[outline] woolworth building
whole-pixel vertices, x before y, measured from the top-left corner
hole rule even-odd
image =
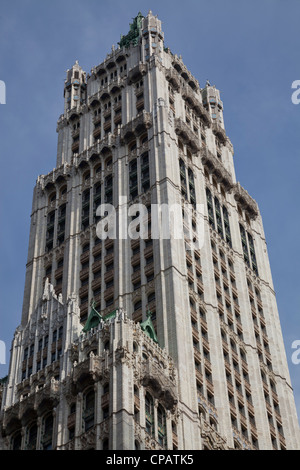
[[[165,46],[161,22],[151,11],[145,17],[140,13],[134,18],[129,31],[107,55],[104,61],[87,74],[77,62],[68,70],[64,85],[64,111],[57,121],[58,144],[55,170],[39,176],[34,189],[22,315],[12,342],[9,373],[1,382],[0,448],[32,450],[133,450],[300,449],[299,428],[260,212],[256,202],[236,179],[233,146],[225,130],[222,101],[219,90],[208,81],[201,86],[180,57]],[[181,237],[153,237],[153,227],[168,226],[168,214],[152,211],[152,207],[178,207],[183,228]],[[109,224],[109,207],[114,208],[115,236],[99,237],[99,227]],[[136,235],[143,226],[143,236],[129,236],[126,227],[134,227]],[[186,206],[190,209],[188,218],[182,216]]]

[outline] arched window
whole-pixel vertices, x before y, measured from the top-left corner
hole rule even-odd
[[[20,431],[19,431],[12,437],[11,446],[11,450],[21,450],[22,440],[22,436]]]
[[[38,424],[34,423],[27,429],[27,442],[26,449],[29,450],[36,450],[37,440],[37,425]]]
[[[211,417],[210,418],[210,426],[216,430],[217,430],[217,424],[215,420]]]
[[[52,446],[53,426],[53,418],[52,414],[48,414],[43,420],[42,425],[41,446],[42,450],[52,450]]]
[[[153,436],[154,434],[154,405],[152,396],[147,392],[145,398],[145,404],[146,430],[147,433]]]
[[[67,187],[66,185],[62,187],[60,191],[60,196],[63,197],[66,195],[67,191]]]
[[[89,182],[90,178],[90,171],[88,171],[84,173],[82,177],[82,180],[83,184],[87,184]]]
[[[163,447],[165,447],[167,443],[166,434],[166,414],[164,409],[160,404],[157,409],[157,420],[158,436],[158,440],[159,444]]]
[[[93,390],[89,390],[84,396],[83,420],[84,424],[84,430],[86,431],[91,428],[94,424],[95,404],[95,394]]]
[[[52,204],[53,206],[56,200],[56,192],[52,192],[49,196],[48,203],[48,205],[51,205]]]

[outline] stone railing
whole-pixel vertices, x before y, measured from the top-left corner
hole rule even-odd
[[[175,118],[174,123],[176,135],[177,133],[181,138],[185,144],[189,146],[193,152],[193,153],[197,153],[200,149],[200,145],[198,135],[194,134],[190,127],[180,118]]]
[[[201,148],[201,155],[202,163],[207,166],[210,171],[215,175],[217,179],[227,190],[232,188],[234,185],[232,177],[228,171],[224,166],[220,160],[216,157],[206,148]]]
[[[240,184],[239,182],[235,184],[234,192],[234,196],[236,200],[240,205],[242,209],[249,213],[250,218],[256,218],[259,212],[258,207],[256,202]]]
[[[172,68],[170,68],[166,70],[166,79],[171,83],[175,90],[178,90],[180,87],[180,82],[178,77],[178,73]]]
[[[77,364],[76,362],[74,365],[72,379],[73,383],[80,386],[80,382],[83,377],[89,378],[95,381],[100,378],[104,368],[103,358],[99,356],[90,355],[87,359]]]
[[[139,114],[136,118],[132,119],[131,121],[124,125],[121,131],[121,140],[126,142],[126,141],[132,137],[132,135],[138,136],[144,129],[149,129],[152,125],[152,114],[143,110],[143,112]]]
[[[225,145],[227,138],[225,130],[217,123],[213,123],[212,126],[212,130],[213,132],[220,141],[222,143]]]

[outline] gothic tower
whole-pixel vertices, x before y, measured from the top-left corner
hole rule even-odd
[[[208,82],[202,88],[178,56],[165,47],[160,20],[150,12],[145,18],[140,12],[130,26],[130,31],[88,76],[76,62],[67,73],[64,89],[64,111],[57,123],[58,140],[56,168],[48,174],[39,176],[34,190],[22,317],[13,339],[9,375],[3,390],[1,418],[1,447],[9,449],[191,449],[296,449],[300,447],[298,423],[275,297],[261,216],[257,204],[236,179],[232,144],[225,130],[222,101],[218,90]]]

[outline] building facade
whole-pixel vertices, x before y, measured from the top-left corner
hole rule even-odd
[[[202,89],[179,57],[166,48],[160,20],[150,12],[146,17],[139,13],[130,26],[130,31],[99,65],[86,74],[77,62],[67,73],[64,89],[64,111],[57,123],[58,140],[56,168],[48,174],[39,176],[34,190],[22,317],[12,343],[9,374],[2,391],[0,446],[5,449],[107,449],[111,450],[156,449],[182,450],[225,449],[300,449],[299,428],[278,313],[261,217],[257,204],[235,178],[232,144],[224,128],[223,107],[219,91],[208,82]],[[182,236],[175,237],[172,230],[181,224]]]

